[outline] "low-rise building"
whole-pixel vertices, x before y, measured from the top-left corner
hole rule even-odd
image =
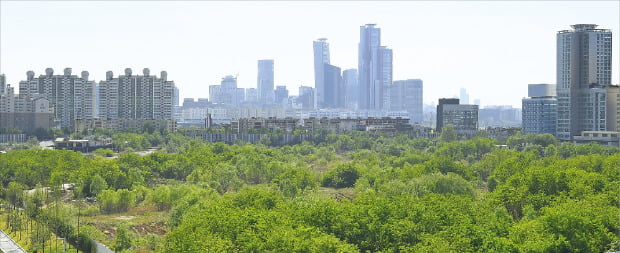
[[[592,142],[596,142],[602,145],[610,147],[620,147],[620,132],[612,131],[584,131],[578,136],[573,136],[573,143],[577,145],[578,144],[586,144]]]
[[[79,119],[75,121],[75,132],[81,132],[85,130],[92,130],[98,128],[109,130],[116,131],[139,130],[144,128],[147,123],[151,127],[156,130],[164,129],[170,132],[175,132],[177,128],[176,121],[168,119]]]

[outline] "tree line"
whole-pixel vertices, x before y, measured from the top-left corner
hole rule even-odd
[[[17,150],[0,155],[0,178],[3,188],[2,197],[8,206],[19,209],[24,189],[52,187],[70,183],[75,184],[72,199],[97,198],[96,204],[89,204],[99,213],[122,213],[140,206],[151,206],[167,214],[165,222],[168,233],[156,239],[150,250],[158,252],[193,252],[216,251],[247,252],[277,251],[294,252],[549,252],[599,252],[618,249],[618,177],[620,156],[618,149],[592,144],[578,146],[559,142],[550,135],[516,135],[505,141],[511,149],[496,145],[504,143],[482,137],[460,140],[448,131],[437,139],[411,138],[407,135],[354,133],[339,135],[325,134],[321,141],[274,147],[258,144],[237,143],[232,145],[199,141],[173,134],[163,135],[157,140],[160,151],[142,156],[128,152],[100,151],[92,158],[71,151],[55,150]],[[121,229],[115,250],[126,250],[137,243],[128,239],[131,231]],[[122,144],[135,145],[155,138],[149,134],[125,134]],[[38,212],[50,212],[54,205],[49,204]],[[110,159],[110,152],[119,157]],[[60,221],[53,226],[62,227]]]

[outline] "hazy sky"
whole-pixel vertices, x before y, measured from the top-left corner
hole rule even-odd
[[[238,74],[239,87],[256,87],[258,59],[275,59],[275,85],[287,85],[291,94],[297,94],[299,85],[314,86],[312,41],[318,38],[329,38],[332,64],[345,69],[356,68],[360,25],[375,23],[381,28],[381,42],[394,51],[393,72],[394,80],[419,78],[424,80],[424,103],[436,103],[438,98],[456,96],[461,87],[467,88],[471,99],[480,98],[483,105],[512,105],[521,108],[521,98],[527,96],[527,83],[555,83],[556,33],[578,23],[592,23],[613,31],[613,84],[619,84],[619,1],[549,1],[545,2],[531,1],[440,1],[436,2],[410,1],[387,2],[383,1],[308,1],[259,1],[194,1],[184,2],[168,1],[106,2],[84,1],[2,1],[0,5],[0,73],[6,74],[8,82],[16,87],[19,81],[26,78],[26,71],[33,70],[37,76],[50,66],[59,74],[66,67],[71,67],[75,74],[88,69],[91,79],[99,81],[105,78],[105,71],[112,70],[116,76],[129,66],[137,74],[146,67],[158,75],[164,69],[179,88],[181,97],[208,97],[208,85],[218,84],[223,76]]]

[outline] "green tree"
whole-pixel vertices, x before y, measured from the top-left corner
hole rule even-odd
[[[452,125],[445,125],[441,130],[440,140],[446,142],[450,142],[458,140],[458,137],[456,131]]]
[[[328,172],[324,175],[321,182],[323,186],[339,188],[352,187],[360,176],[357,167],[351,163],[343,164]]]
[[[116,252],[119,252],[123,250],[128,249],[132,246],[132,239],[130,233],[127,229],[126,226],[128,225],[122,225],[117,228],[116,232],[116,236],[114,241],[114,245],[113,247]]]
[[[107,189],[108,187],[107,183],[106,182],[102,177],[98,175],[94,175],[91,179],[89,185],[89,192],[91,196],[95,196],[99,195],[102,191]]]

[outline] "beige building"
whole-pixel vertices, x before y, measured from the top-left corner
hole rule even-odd
[[[54,107],[47,98],[41,96],[34,98],[23,96],[17,96],[14,92],[14,88],[6,85],[4,94],[0,94],[0,129],[17,128],[26,133],[32,133],[39,128],[46,130],[54,126]]]
[[[607,86],[606,88],[607,92],[606,101],[607,108],[606,112],[606,116],[607,130],[610,131],[620,131],[620,86],[615,85],[613,86]]]

